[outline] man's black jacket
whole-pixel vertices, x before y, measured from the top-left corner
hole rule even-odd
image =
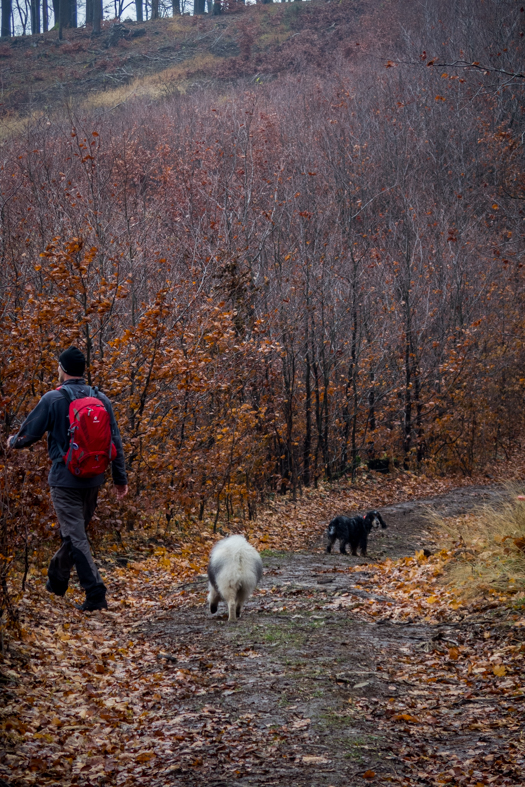
[[[104,481],[104,474],[86,479],[78,479],[66,467],[63,458],[69,447],[68,425],[69,402],[59,389],[47,392],[25,420],[16,436],[11,443],[11,447],[18,449],[24,448],[36,442],[47,432],[48,436],[48,451],[52,464],[48,478],[49,486],[54,487],[89,488],[100,486]],[[98,397],[103,403],[110,416],[112,440],[117,450],[117,457],[112,463],[113,484],[120,486],[127,485],[124,456],[122,442],[110,402],[104,394],[98,392]],[[86,385],[83,379],[74,379],[65,381],[62,386],[73,387],[76,399],[91,395],[89,386]]]

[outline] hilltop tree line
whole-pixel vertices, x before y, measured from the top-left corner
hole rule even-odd
[[[95,35],[100,32],[103,18],[120,19],[132,7],[136,21],[141,22],[162,17],[173,16],[191,12],[196,15],[207,13],[217,15],[238,5],[244,5],[246,0],[130,0],[113,0],[105,5],[103,0],[87,0],[83,3],[73,0],[1,0],[1,36],[7,38],[15,35],[17,29],[24,35],[45,33],[52,29],[58,29],[61,37],[64,29],[78,27],[80,15],[83,25],[90,27]],[[273,0],[261,0],[262,4],[267,4]]]
[[[454,18],[447,2],[415,11],[392,61],[342,59],[321,73],[307,70],[272,83],[215,94],[176,95],[159,104],[136,100],[111,113],[37,121],[26,134],[3,144],[0,171],[0,398],[2,445],[42,394],[56,383],[56,359],[61,349],[75,342],[87,354],[89,383],[97,383],[114,401],[123,436],[131,481],[131,500],[112,517],[117,529],[152,511],[170,526],[182,515],[217,521],[234,515],[250,517],[268,493],[297,492],[323,479],[350,478],[373,462],[464,473],[511,456],[523,447],[525,363],[523,101],[521,62],[523,14],[512,0],[485,5],[461,0]],[[25,454],[2,453],[1,504],[4,574],[17,539],[42,537],[49,532],[45,445]]]

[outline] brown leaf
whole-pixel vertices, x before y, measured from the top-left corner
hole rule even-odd
[[[303,729],[307,728],[310,724],[311,722],[310,718],[306,718],[304,719],[299,719],[294,722],[290,725],[290,729],[296,730]]]
[[[394,717],[395,720],[401,720],[413,723],[419,723],[419,719],[415,717],[408,713],[404,713],[400,714],[396,714]]]
[[[155,753],[150,751],[146,751],[141,753],[136,757],[136,761],[141,763],[146,762],[150,760],[155,757]]]

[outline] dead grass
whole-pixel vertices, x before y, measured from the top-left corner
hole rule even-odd
[[[219,59],[211,54],[198,54],[198,55],[179,64],[165,69],[161,72],[137,78],[127,85],[110,90],[89,95],[82,105],[84,109],[105,108],[112,108],[138,96],[156,100],[169,96],[175,92],[184,93],[193,79],[211,74]]]
[[[23,117],[13,114],[2,117],[0,121],[0,145],[13,137],[22,135],[26,133],[28,129],[43,117],[44,113],[38,110],[27,116]]]
[[[488,506],[462,517],[444,518],[435,515],[431,516],[439,543],[451,550],[453,557],[445,572],[446,583],[460,590],[467,599],[485,595],[503,595],[521,603],[525,602],[525,501],[517,501],[517,495],[524,492],[515,488],[509,489],[510,499],[496,506]]]
[[[258,37],[257,42],[259,49],[263,50],[267,48],[281,45],[291,36],[291,32],[287,31],[272,31],[270,32],[264,33]]]

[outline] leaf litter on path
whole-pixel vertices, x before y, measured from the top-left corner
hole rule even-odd
[[[264,531],[252,525],[251,541],[265,551],[265,577],[238,626],[227,626],[223,616],[210,620],[205,610],[205,563],[212,541],[207,535],[176,555],[161,545],[152,556],[107,571],[111,605],[110,611],[83,615],[66,600],[46,595],[41,574],[31,573],[20,606],[22,640],[10,643],[1,667],[5,700],[0,719],[4,740],[0,774],[10,785],[138,785],[269,784],[312,785],[332,785],[376,783],[480,786],[519,784],[523,770],[524,654],[522,615],[499,608],[498,599],[466,604],[440,581],[449,555],[441,551],[427,558],[422,551],[396,559],[374,560],[374,553],[399,553],[399,543],[385,541],[394,534],[406,543],[424,545],[420,507],[408,515],[389,501],[389,530],[371,536],[371,560],[324,554],[320,539],[330,513],[346,508],[380,507],[376,499],[336,500],[327,497],[279,506],[265,518]],[[317,583],[329,573],[332,583]],[[300,554],[283,551],[302,546]]]

